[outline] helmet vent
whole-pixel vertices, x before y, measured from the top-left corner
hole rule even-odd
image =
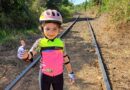
[[[55,14],[56,13],[52,12],[52,15],[55,16]]]
[[[59,12],[58,14],[57,12],[57,16],[60,16]]]
[[[46,12],[47,15],[50,15],[50,12]]]

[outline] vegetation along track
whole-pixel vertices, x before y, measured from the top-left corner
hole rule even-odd
[[[87,26],[86,18],[79,18],[78,22],[72,28],[72,29],[67,35],[64,40],[66,43],[67,51],[71,58],[71,62],[75,73],[76,75],[76,82],[74,85],[70,85],[69,81],[66,70],[64,74],[65,78],[65,81],[64,90],[111,90],[111,88],[108,81],[106,72],[104,71],[105,69],[103,65],[104,64],[100,65],[98,64],[103,62],[102,61],[98,61],[99,57],[102,57],[98,55],[95,55],[99,52],[97,48],[95,51],[95,43],[93,42],[94,38],[93,39],[89,31],[89,30],[93,29],[92,28],[90,24]],[[32,69],[25,77],[31,77],[31,79],[27,79],[27,78],[22,80],[22,82],[19,82],[18,86],[15,87],[14,90],[34,90],[38,89],[38,81],[36,77],[39,75],[33,72],[36,71],[34,70],[38,71],[38,68],[36,68]],[[25,84],[25,87],[21,87],[21,84]],[[100,66],[101,70],[99,68]],[[103,75],[102,73],[103,71]],[[104,83],[103,81],[104,79]],[[32,73],[34,74],[31,74]]]

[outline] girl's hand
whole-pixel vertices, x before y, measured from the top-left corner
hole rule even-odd
[[[23,54],[22,52],[21,58],[25,61],[28,61],[29,55],[27,50],[25,50]]]
[[[28,52],[29,51],[25,50],[25,45],[26,45],[24,40],[22,40],[20,41],[21,45],[18,49],[17,55],[19,59],[26,60],[27,59],[29,55],[28,56]]]
[[[75,74],[72,72],[68,74],[68,75],[70,79],[71,84],[74,84],[75,82]]]

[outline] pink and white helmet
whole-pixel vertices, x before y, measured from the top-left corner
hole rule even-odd
[[[57,22],[61,24],[63,22],[61,14],[56,10],[53,10],[49,9],[43,12],[42,13],[40,16],[39,21],[42,22],[52,21]]]

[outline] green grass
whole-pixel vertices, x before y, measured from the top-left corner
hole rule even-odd
[[[130,12],[130,7],[129,3],[130,5],[130,0],[103,0],[102,11],[105,12],[109,12],[109,13],[113,18],[114,21],[128,21],[129,20]]]
[[[112,16],[112,20],[115,22],[121,22],[119,21],[124,22],[130,21],[130,0],[102,0],[102,5],[98,5],[99,8],[100,6],[99,10],[98,8],[100,16],[102,13],[109,13],[110,16]],[[92,9],[94,9],[92,7],[98,6],[93,3],[95,2],[91,2],[87,4],[86,5],[86,9],[89,9],[87,10]],[[79,8],[82,9],[84,9],[84,4],[80,4],[82,5],[75,7],[78,8],[78,11],[80,11],[82,10],[79,10]],[[95,9],[97,9],[96,7]]]
[[[19,41],[20,38],[28,38],[31,34],[31,36],[38,33],[39,31],[35,29],[20,29],[22,30],[14,29],[10,30],[12,29],[0,29],[0,44],[5,44],[17,41]]]

